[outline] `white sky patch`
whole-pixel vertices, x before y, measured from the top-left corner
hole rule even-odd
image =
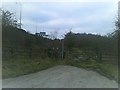
[[[45,32],[49,33],[55,30],[57,31],[57,30],[59,31],[59,35],[60,37],[62,33],[63,34],[69,31],[70,28],[73,27],[73,32],[77,32],[82,33],[80,32],[93,33],[106,34],[112,31],[113,31],[114,27],[115,27],[114,23],[116,19],[117,15],[117,10],[118,6],[116,1],[108,2],[86,2],[64,2],[58,3],[57,1],[55,2],[26,2],[28,3],[23,2],[21,3],[22,5],[22,25],[23,23],[22,29],[23,27],[26,31],[30,31],[31,33],[35,33],[36,31],[36,23],[37,25],[37,30],[38,32],[43,31],[47,31]],[[17,19],[19,19],[20,13],[20,5],[19,3],[17,4],[14,2],[10,3],[3,3],[3,9],[9,10],[14,13],[15,11]]]
[[[44,14],[49,16],[58,17],[58,14],[52,11],[48,10],[40,9],[42,8],[34,6],[34,2],[33,4],[25,4],[23,7],[24,10],[23,11],[27,13],[33,13],[34,10],[34,13],[39,15],[40,14]],[[37,15],[36,14],[36,16],[37,16]]]
[[[45,23],[41,23],[44,25],[56,26],[60,27],[59,26],[61,27],[62,26],[72,25],[71,26],[78,23],[78,21],[74,19],[70,18],[61,18],[53,20],[52,20]]]
[[[23,2],[118,2],[120,0],[28,0],[30,1],[24,0],[2,0],[2,2],[16,2],[14,1]]]

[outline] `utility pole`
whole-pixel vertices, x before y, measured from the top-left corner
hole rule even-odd
[[[37,33],[37,20],[36,22],[36,35]]]
[[[120,0],[118,3],[118,23],[120,23]]]
[[[20,30],[21,28],[21,16],[22,10],[21,12],[22,4],[20,2]]]
[[[65,39],[61,40],[62,42],[62,60],[64,57],[64,40]]]
[[[62,47],[62,60],[64,57],[64,35],[62,35],[63,39],[61,39]]]
[[[20,5],[20,30],[21,28],[21,22],[22,10],[22,6],[21,2],[17,2],[15,3]]]

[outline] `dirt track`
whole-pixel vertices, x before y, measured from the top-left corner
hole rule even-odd
[[[14,78],[7,79],[3,80],[3,88],[118,88],[118,84],[113,80],[109,80],[109,79],[93,71],[88,71],[84,69],[81,69],[76,67],[70,66],[65,66],[62,65],[58,66],[45,70],[35,73]]]

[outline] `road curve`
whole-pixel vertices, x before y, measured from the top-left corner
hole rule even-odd
[[[113,80],[109,80],[109,79],[101,75],[96,72],[92,71],[88,71],[84,69],[77,68],[77,67],[70,66],[58,65],[60,66],[56,66],[52,68],[35,73],[27,75],[24,75],[19,77],[7,79],[4,79],[2,82],[2,87],[5,88],[118,88],[118,84]]]

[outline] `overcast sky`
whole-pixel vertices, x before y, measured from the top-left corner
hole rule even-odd
[[[62,3],[54,2],[26,2],[28,3],[23,2],[21,3],[22,5],[22,28],[26,30],[26,31],[30,31],[31,33],[35,33],[36,31],[36,24],[37,26],[37,32],[43,31],[47,32],[48,35],[51,32],[57,31],[59,37],[63,34],[67,33],[72,27],[72,31],[78,33],[84,33],[84,32],[88,33],[92,33],[104,35],[113,31],[114,31],[115,28],[114,23],[116,19],[117,15],[117,2],[77,2],[60,2]],[[17,4],[14,2],[10,3],[3,3],[3,9],[8,10],[16,14],[17,19],[19,19],[20,13],[19,15],[20,9],[20,3],[17,3]]]

